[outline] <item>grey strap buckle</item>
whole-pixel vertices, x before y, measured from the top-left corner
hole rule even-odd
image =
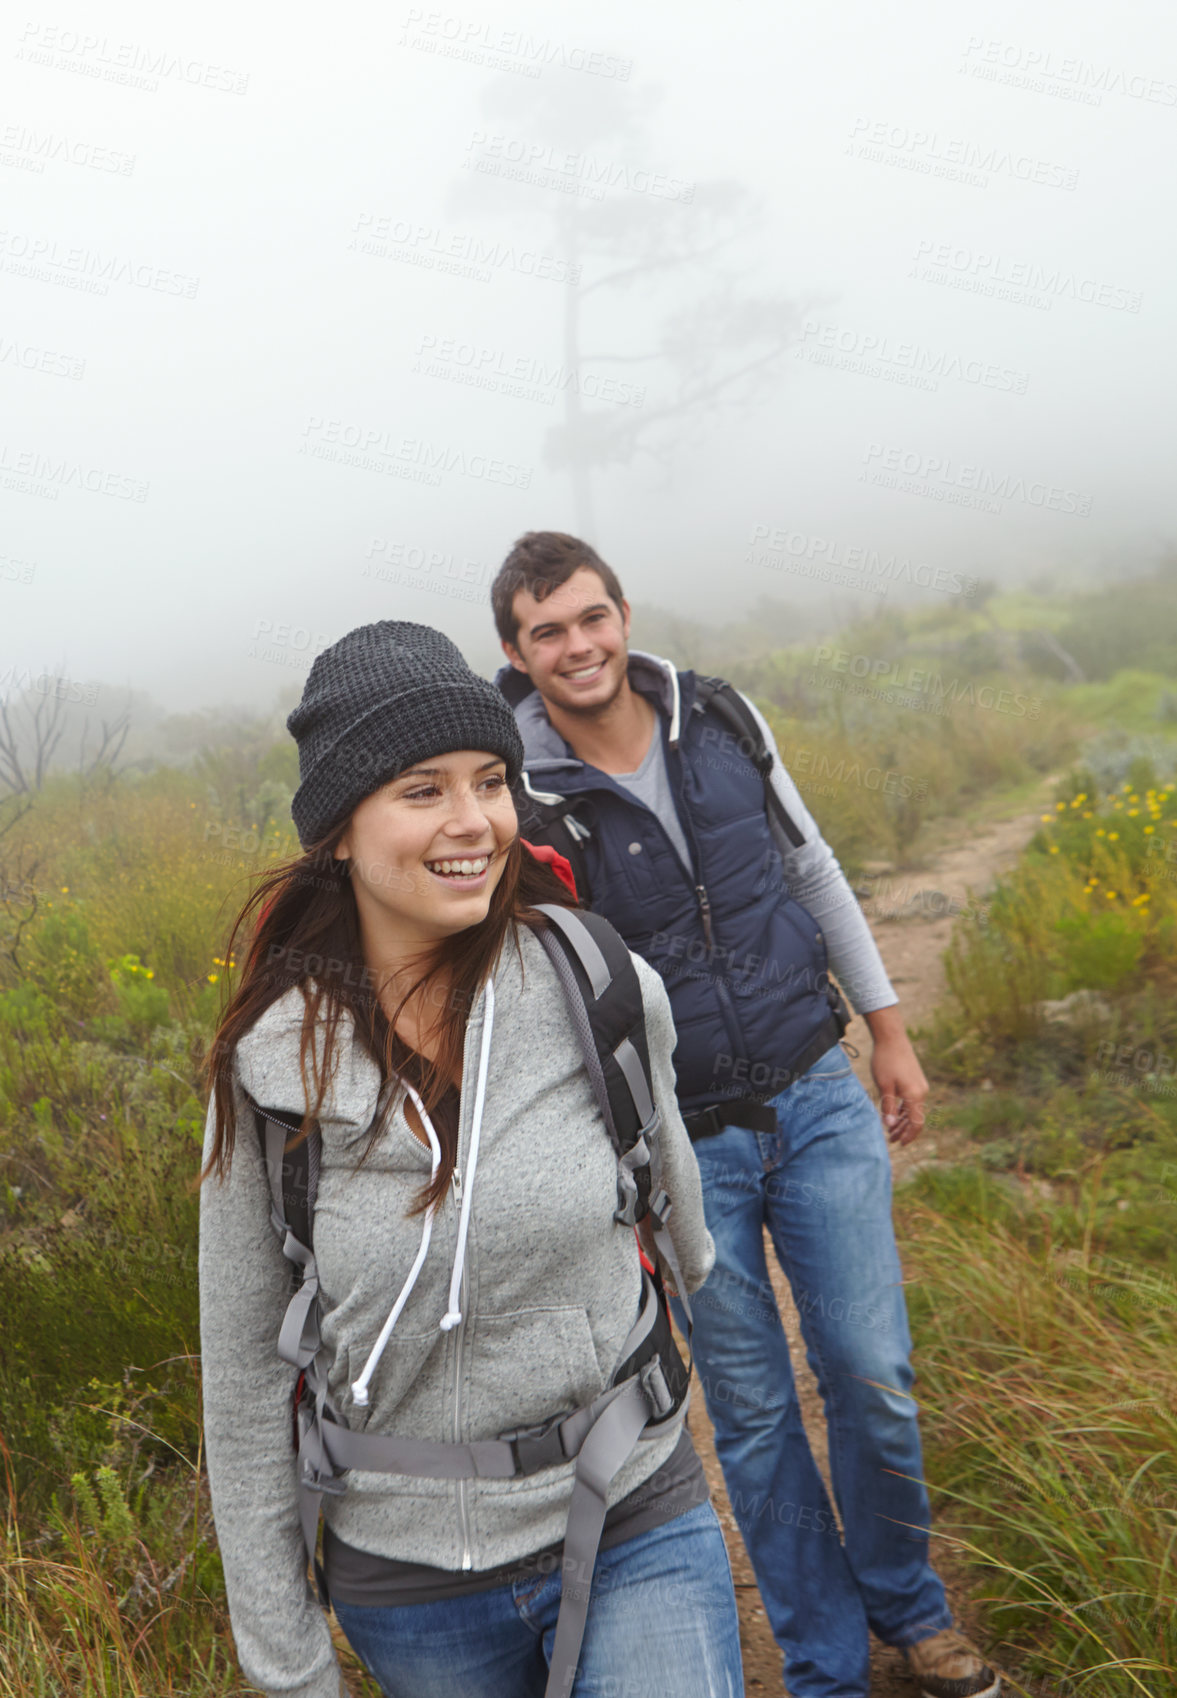
[[[299,1479],[307,1489],[326,1495],[341,1496],[347,1491],[347,1481],[343,1476],[335,1473],[326,1474],[312,1466],[310,1458],[300,1459]]]
[[[632,1173],[626,1168],[619,1165],[618,1172],[618,1204],[613,1217],[618,1222],[632,1227],[637,1225],[638,1189]]]
[[[326,1407],[326,1389],[324,1385],[303,1398],[297,1409],[298,1435],[298,1474],[300,1482],[312,1491],[341,1496],[347,1490],[346,1469],[337,1469],[328,1452],[324,1437],[324,1426],[333,1419]]]
[[[637,1211],[639,1202],[638,1189],[633,1169],[648,1166],[652,1159],[647,1137],[656,1138],[660,1128],[660,1116],[656,1109],[633,1144],[618,1160],[618,1206],[613,1217],[617,1222],[635,1227],[638,1219]]]
[[[526,1476],[570,1460],[564,1449],[560,1427],[571,1411],[565,1410],[536,1425],[504,1432],[498,1436],[510,1446],[518,1474]]]
[[[674,1402],[662,1366],[659,1354],[655,1354],[638,1372],[638,1377],[641,1387],[654,1411],[652,1419],[659,1420],[670,1414],[674,1407]]]

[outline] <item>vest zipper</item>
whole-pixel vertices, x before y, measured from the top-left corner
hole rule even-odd
[[[696,880],[695,889],[708,955],[715,950],[710,899],[702,878],[702,865],[698,842],[689,809],[684,805],[677,809],[691,856],[693,874]],[[746,1055],[747,1046],[736,1006],[728,988],[717,972],[712,978],[714,992],[737,1059]],[[666,749],[667,775],[677,802],[682,802],[682,761],[681,748]]]
[[[711,910],[708,894],[703,884],[699,883],[694,887],[698,899],[706,946],[709,953],[713,950],[713,942],[711,922]]]

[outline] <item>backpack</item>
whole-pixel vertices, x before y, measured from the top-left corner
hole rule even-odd
[[[806,840],[770,782],[773,759],[760,726],[742,695],[730,682],[717,676],[697,677],[694,713],[713,712],[739,744],[740,752],[754,764],[763,782],[768,818],[791,845],[800,848]],[[534,812],[528,826],[537,826],[570,863],[580,899],[587,905],[592,902],[583,843],[591,833],[575,811],[578,799],[553,798],[532,789],[523,779]]]
[[[641,1305],[610,1386],[588,1407],[557,1412],[538,1425],[468,1444],[403,1439],[391,1434],[350,1431],[327,1389],[327,1364],[322,1360],[313,1225],[322,1145],[317,1124],[295,1148],[285,1149],[286,1135],[300,1128],[251,1099],[271,1193],[271,1222],[292,1265],[293,1293],[279,1332],[278,1355],[300,1370],[293,1397],[293,1445],[297,1454],[300,1520],[321,1603],[330,1607],[325,1574],[315,1551],[321,1497],[344,1492],[349,1468],[436,1478],[516,1477],[576,1459],[576,1473],[564,1544],[563,1593],[545,1698],[567,1698],[573,1683],[587,1615],[591,1578],[605,1514],[605,1490],[644,1432],[670,1420],[686,1404],[690,1373],[673,1340],[661,1274],[642,1257]],[[593,913],[540,903],[548,925],[535,931],[559,977],[596,1099],[617,1156],[617,1221],[632,1226],[649,1217],[656,1247],[670,1270],[690,1326],[690,1307],[667,1226],[672,1204],[660,1182],[659,1112],[654,1102],[640,981],[629,950],[609,923]],[[387,1101],[383,1092],[375,1115],[380,1119]]]

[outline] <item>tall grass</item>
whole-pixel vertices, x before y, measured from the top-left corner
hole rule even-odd
[[[936,1075],[976,1092],[955,1105],[958,1120],[984,1142],[973,1162],[918,1177],[899,1211],[919,1355],[930,1473],[939,1488],[940,1511],[965,1553],[987,1573],[987,1618],[1001,1630],[1013,1667],[1056,1690],[1107,1698],[1166,1698],[1177,1689],[1177,1240],[1177,1002],[1174,998],[1177,920],[1177,790],[1138,761],[1131,777],[1101,795],[1090,770],[1068,775],[1026,854],[978,915],[964,918],[945,957],[952,997],[934,1024],[927,1049]]]
[[[903,1192],[902,1247],[918,1355],[925,1441],[938,1523],[982,1574],[986,1620],[1001,1639],[1005,1661],[1026,1680],[1049,1679],[1047,1690],[1088,1694],[1093,1698],[1172,1698],[1177,1682],[1177,1286],[1156,1288],[1125,1272],[1110,1282],[1083,1256],[1059,1263],[1050,1207],[993,1205],[992,1183],[978,1179],[965,1207],[959,1173],[953,1197],[933,1180]]]

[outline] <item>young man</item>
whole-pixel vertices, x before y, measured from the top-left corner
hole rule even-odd
[[[678,1095],[700,1167],[717,1266],[694,1300],[694,1350],[726,1483],[795,1698],[866,1698],[869,1629],[904,1653],[927,1698],[996,1698],[1001,1681],[954,1631],[943,1587],[928,1563],[929,1508],[922,1472],[908,1328],[890,1212],[890,1164],[882,1126],[838,1042],[848,1016],[827,971],[831,966],[873,1035],[872,1069],[889,1138],[904,1145],[919,1135],[927,1086],[867,924],[838,865],[790,779],[764,720],[744,698],[770,756],[771,806],[753,737],[735,735],[693,673],[627,647],[631,614],[616,576],[587,543],[561,533],[532,532],[518,540],[491,588],[495,622],[509,663],[497,680],[514,707],[525,745],[526,835],[571,854],[586,898],[665,978],[676,1023]],[[764,1227],[791,1285],[826,1410],[832,1482],[844,1530],[844,1544],[802,1426],[785,1337],[768,1276]]]

